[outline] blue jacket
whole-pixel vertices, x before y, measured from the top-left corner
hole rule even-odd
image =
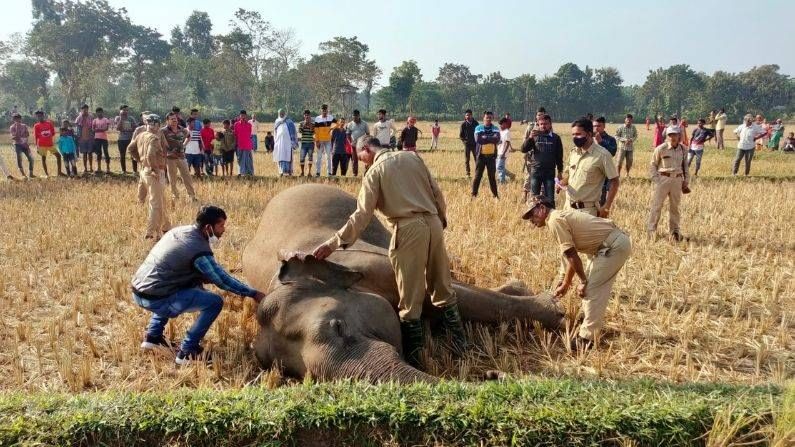
[[[489,156],[496,156],[497,152],[497,146],[500,142],[500,131],[499,127],[493,124],[488,127],[480,123],[475,129],[474,135],[476,144],[475,153],[475,157],[479,157],[483,151],[483,154]]]

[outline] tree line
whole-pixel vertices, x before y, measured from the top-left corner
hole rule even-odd
[[[592,68],[566,62],[551,76],[522,75],[509,79],[498,71],[484,75],[473,73],[467,65],[445,62],[434,78],[424,77],[416,61],[408,60],[393,68],[383,85],[378,85],[384,72],[370,56],[369,47],[356,36],[337,36],[319,44],[317,51],[303,58],[295,31],[276,27],[258,10],[236,9],[227,34],[214,33],[209,13],[194,10],[180,26],[175,26],[167,38],[151,28],[131,22],[125,8],[114,8],[104,0],[32,0],[32,21],[30,31],[0,43],[0,106],[7,110],[14,104],[24,111],[42,109],[52,113],[70,113],[83,103],[111,108],[127,103],[134,109],[168,110],[173,105],[201,108],[204,116],[227,116],[244,107],[270,119],[281,106],[296,113],[305,108],[318,109],[321,103],[330,103],[332,110],[347,114],[356,107],[369,117],[382,107],[397,115],[412,114],[422,119],[458,119],[466,108],[512,113],[515,118],[529,118],[540,105],[553,113],[556,120],[572,120],[587,111],[617,121],[627,112],[639,117],[676,114],[692,117],[705,116],[711,109],[722,108],[735,120],[747,112],[787,118],[795,116],[795,82],[776,65],[762,65],[740,73],[701,73],[685,64],[651,70],[642,85],[625,85],[618,69],[611,67]]]

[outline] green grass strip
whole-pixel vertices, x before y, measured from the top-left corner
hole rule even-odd
[[[468,384],[445,382],[434,386],[422,384],[402,387],[388,384],[376,386],[360,383],[306,384],[275,389],[254,388],[232,391],[192,390],[158,393],[103,392],[78,395],[12,392],[0,395],[0,445],[293,445],[380,445],[387,442],[408,445],[576,445],[617,444],[631,439],[641,445],[687,445],[702,444],[717,414],[757,421],[739,432],[746,433],[759,430],[759,424],[773,427],[785,397],[781,388],[716,385],[671,385],[645,381],[617,383],[525,379],[498,383]]]

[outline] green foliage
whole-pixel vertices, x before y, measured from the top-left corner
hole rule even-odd
[[[526,380],[501,383],[467,384],[448,382],[433,386],[422,384],[408,386],[386,385],[374,386],[361,383],[306,384],[272,390],[253,388],[236,391],[189,390],[166,393],[108,393],[75,395],[29,394],[17,393],[0,396],[0,445],[24,444],[183,445],[305,445],[376,445],[387,442],[409,445],[580,445],[613,444],[630,440],[643,445],[692,445],[709,433],[716,415],[738,418],[754,415],[753,423],[773,427],[782,397],[778,388],[701,385],[675,386],[642,381],[621,384],[548,380]],[[763,426],[740,426],[736,433],[746,436]]]

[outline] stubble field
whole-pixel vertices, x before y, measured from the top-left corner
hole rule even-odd
[[[650,378],[676,382],[717,382],[785,385],[795,373],[795,235],[795,155],[764,151],[755,158],[751,178],[730,178],[734,141],[730,138],[726,152],[707,146],[702,172],[683,201],[682,228],[687,242],[647,241],[644,236],[651,187],[647,171],[652,136],[641,126],[642,139],[636,150],[633,178],[622,181],[612,218],[633,237],[634,253],[617,280],[606,319],[606,329],[598,349],[585,353],[569,352],[559,339],[527,324],[506,324],[495,327],[468,326],[472,349],[462,360],[452,360],[432,342],[427,353],[430,374],[477,381],[486,369],[498,369],[514,375],[616,379]],[[248,346],[256,331],[252,303],[227,294],[224,310],[206,339],[218,360],[213,367],[176,368],[171,358],[141,353],[138,349],[149,315],[130,300],[129,280],[152,244],[141,239],[147,210],[135,200],[136,179],[117,175],[72,180],[56,178],[0,183],[0,272],[0,390],[62,391],[115,390],[165,390],[186,387],[233,389],[249,385],[272,387],[284,382],[277,371],[262,371]],[[511,278],[524,281],[535,291],[551,287],[557,268],[557,248],[546,230],[536,230],[521,220],[521,153],[510,154],[508,166],[518,179],[500,187],[501,201],[491,199],[485,178],[479,199],[471,200],[455,123],[444,123],[440,151],[421,154],[439,180],[450,207],[446,240],[456,278],[483,286],[496,286]],[[256,180],[214,179],[195,183],[200,201],[225,207],[230,218],[216,255],[224,265],[241,276],[241,254],[268,200],[284,188],[304,182],[329,182],[355,194],[359,181],[277,177],[273,160],[261,150],[255,157]],[[183,186],[181,200],[168,199],[173,224],[190,224],[198,207],[186,201]],[[178,340],[194,318],[186,315],[170,323],[167,334]],[[577,317],[580,301],[571,294],[563,299],[571,322]],[[571,147],[568,124],[554,124],[567,149]],[[0,153],[17,174],[11,146],[3,144]],[[420,141],[420,150],[429,147],[430,123],[419,123],[426,137]],[[525,127],[515,123],[512,139],[518,149]],[[664,211],[659,234],[666,234],[668,212]],[[260,138],[272,126],[260,125]],[[43,174],[37,158],[36,174]]]

